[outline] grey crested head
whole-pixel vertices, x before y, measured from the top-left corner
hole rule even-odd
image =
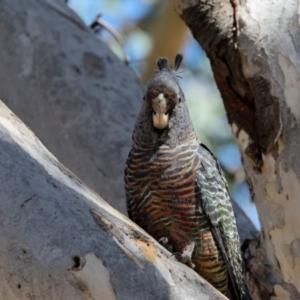
[[[144,96],[144,101],[135,125],[133,136],[133,143],[137,145],[154,145],[162,143],[168,143],[174,145],[181,142],[192,133],[193,137],[196,137],[190,119],[184,95],[179,84],[179,79],[176,73],[182,61],[183,57],[181,54],[177,54],[175,58],[174,67],[172,68],[169,64],[167,58],[159,58],[157,61],[158,70],[154,74],[147,83]]]

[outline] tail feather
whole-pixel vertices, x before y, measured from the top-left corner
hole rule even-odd
[[[226,296],[231,300],[253,300],[253,299],[249,292],[247,285],[244,283],[242,283],[242,287],[241,285],[237,291],[237,288],[236,283],[231,281],[233,278],[229,276],[229,282],[228,286],[227,295]]]

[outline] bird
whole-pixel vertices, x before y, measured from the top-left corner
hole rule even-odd
[[[189,113],[185,97],[179,83],[178,70],[183,59],[182,54],[176,54],[174,66],[170,66],[167,58],[162,57],[157,60],[158,68],[148,82],[146,86],[141,109],[135,124],[132,136],[132,146],[127,159],[124,174],[127,210],[129,218],[137,224],[168,249],[181,262],[189,266],[221,292],[226,295],[230,294],[233,300],[252,300],[244,278],[244,267],[240,249],[240,241],[229,193],[228,186],[219,163],[213,154],[197,137]]]

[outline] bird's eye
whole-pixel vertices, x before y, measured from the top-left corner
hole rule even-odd
[[[179,103],[181,103],[181,98],[179,98]]]
[[[145,96],[143,96],[143,101],[145,101]]]

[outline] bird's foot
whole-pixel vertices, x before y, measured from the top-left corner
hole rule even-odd
[[[191,268],[193,269],[195,268],[195,264],[193,263],[191,259],[188,255],[182,254],[178,252],[177,252],[173,253],[173,254],[178,261],[187,265]]]
[[[195,264],[192,261],[192,255],[194,250],[195,244],[193,241],[192,243],[188,244],[184,249],[182,253],[177,252],[173,253],[173,254],[178,261],[187,265],[193,269],[195,268]]]
[[[170,240],[166,237],[161,237],[158,241],[161,245],[165,246],[168,245],[169,241]]]
[[[173,252],[173,247],[169,242],[169,241],[168,237],[163,237],[159,239],[158,242],[168,250],[168,251]]]

